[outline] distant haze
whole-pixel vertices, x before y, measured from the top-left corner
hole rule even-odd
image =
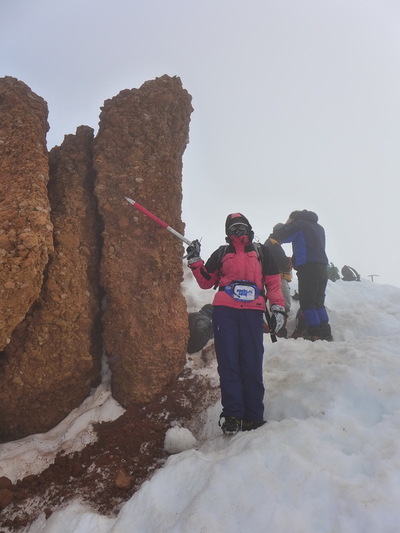
[[[65,134],[73,133],[83,123],[97,129],[100,107],[121,90],[140,87],[145,81],[167,74],[179,76],[193,99],[190,141],[184,156],[183,179],[183,218],[188,239],[202,238],[202,252],[205,260],[224,239],[224,223],[227,213],[241,211],[249,218],[259,239],[263,242],[276,222],[284,222],[293,209],[315,210],[326,230],[328,258],[340,268],[346,263],[358,270],[363,278],[376,273],[375,282],[400,286],[399,269],[400,252],[398,243],[400,182],[400,5],[397,0],[303,0],[248,0],[189,1],[175,0],[121,0],[112,4],[105,0],[35,0],[2,0],[0,11],[0,75],[20,78],[49,103],[49,148],[61,143]]]

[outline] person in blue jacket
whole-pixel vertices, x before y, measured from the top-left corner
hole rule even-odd
[[[325,292],[328,280],[327,267],[329,262],[325,250],[325,230],[318,222],[318,215],[312,211],[304,210],[298,210],[292,212],[284,225],[276,231],[281,243],[292,243],[293,255],[292,259],[293,267],[297,272],[298,282],[299,303],[306,326],[306,338],[310,340],[333,340],[328,314],[325,305]]]

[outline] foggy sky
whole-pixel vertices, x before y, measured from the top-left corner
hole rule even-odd
[[[398,0],[247,0],[116,0],[0,0],[0,76],[11,75],[21,80],[49,103],[48,147],[61,144],[65,134],[75,133],[77,127],[85,123],[97,131],[100,107],[123,89],[139,88],[145,81],[167,74],[179,76],[193,99],[189,144],[184,155],[183,180],[183,218],[188,239],[202,238],[202,254],[205,260],[224,239],[224,222],[228,213],[240,211],[247,216],[262,243],[275,223],[284,222],[293,209],[315,210],[326,230],[328,256],[340,269],[345,263],[357,269],[364,278],[371,274],[380,274],[375,282],[400,286],[398,230],[399,226],[400,114],[400,5]]]

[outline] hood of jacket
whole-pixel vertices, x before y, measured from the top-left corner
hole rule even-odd
[[[289,218],[295,220],[299,219],[306,220],[310,222],[318,222],[319,218],[317,214],[315,212],[306,210],[305,209],[303,210],[295,211],[290,214]]]

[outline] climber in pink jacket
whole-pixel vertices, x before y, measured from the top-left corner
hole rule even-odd
[[[187,249],[187,261],[200,287],[206,289],[213,287],[218,289],[213,301],[213,322],[215,346],[218,364],[223,411],[221,415],[223,433],[231,435],[239,431],[255,429],[265,423],[264,418],[263,351],[264,313],[268,299],[271,313],[271,332],[276,333],[285,325],[286,316],[281,288],[281,276],[267,248],[259,243],[253,243],[254,232],[247,218],[240,213],[228,214],[225,225],[227,245],[219,247],[210,257],[205,264],[200,256],[200,242],[194,241]]]

